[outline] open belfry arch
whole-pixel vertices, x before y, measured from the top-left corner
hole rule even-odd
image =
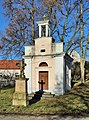
[[[45,92],[50,92],[56,95],[62,95],[68,90],[71,88],[71,64],[72,60],[63,50],[63,44],[62,42],[58,43],[54,42],[54,41],[50,35],[49,20],[45,20],[37,22],[39,29],[39,36],[36,40],[35,38],[35,45],[29,46],[25,46],[25,52],[24,59],[26,64],[25,69],[25,75],[27,79],[28,77],[27,86],[27,93],[29,94],[33,92],[40,91],[38,90],[42,90]],[[68,70],[65,69],[68,68]],[[67,78],[67,82],[66,80]],[[69,67],[66,67],[67,66]]]
[[[49,22],[49,20],[44,20],[46,21],[41,21],[37,22],[39,29],[39,37],[49,37],[50,35]]]

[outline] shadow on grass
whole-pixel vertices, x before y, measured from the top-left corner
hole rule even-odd
[[[36,92],[33,96],[31,100],[29,100],[29,105],[33,104],[39,101],[40,101],[41,98],[43,93],[45,92],[41,90],[40,90]]]

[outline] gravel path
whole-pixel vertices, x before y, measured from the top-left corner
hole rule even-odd
[[[66,116],[68,117],[64,116],[66,117],[60,117],[59,115],[49,116],[44,115],[46,116],[33,116],[21,115],[23,116],[19,115],[0,115],[0,120],[89,120],[89,117],[78,117]]]

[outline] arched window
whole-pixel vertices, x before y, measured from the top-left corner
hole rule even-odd
[[[43,62],[39,64],[39,68],[40,67],[48,66],[49,65],[45,62]]]

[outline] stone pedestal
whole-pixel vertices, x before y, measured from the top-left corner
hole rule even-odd
[[[15,105],[22,106],[20,105],[25,106],[27,105],[27,101],[26,90],[26,79],[21,79],[21,78],[17,80],[16,79],[15,88],[15,93],[13,95],[13,105]]]

